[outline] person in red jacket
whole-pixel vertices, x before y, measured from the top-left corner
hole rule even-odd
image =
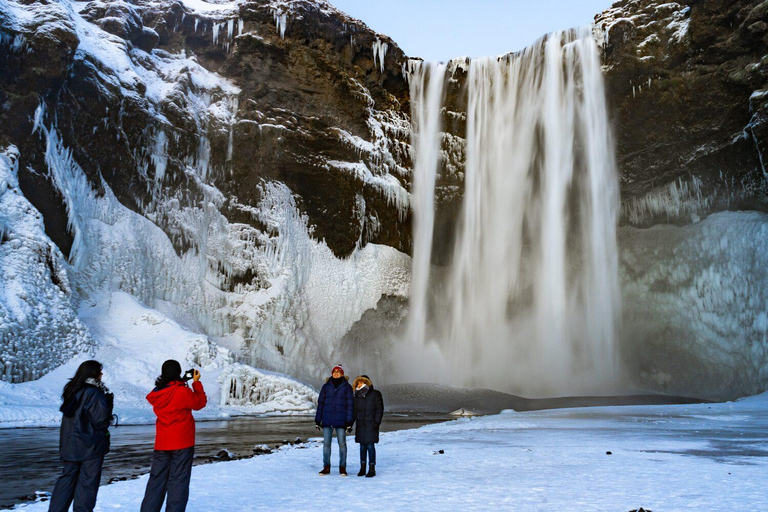
[[[156,380],[156,388],[145,397],[152,405],[157,418],[156,423],[156,437],[150,474],[140,512],[159,512],[167,496],[166,512],[181,512],[185,511],[189,495],[189,488],[195,441],[195,422],[191,410],[199,410],[206,406],[207,400],[200,378],[200,371],[194,370],[191,390],[182,378],[180,364],[174,360],[168,360],[163,363],[161,376]]]

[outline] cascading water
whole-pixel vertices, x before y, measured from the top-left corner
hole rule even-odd
[[[423,185],[433,183],[438,164],[431,149],[420,142],[438,137],[423,131],[439,127],[418,120],[439,117],[440,106],[419,100],[413,106],[417,132],[414,186],[414,259],[408,344],[425,349],[414,353],[430,379],[461,385],[482,386],[534,395],[606,391],[615,381],[614,339],[616,335],[619,301],[616,231],[618,207],[618,188],[598,48],[589,28],[551,34],[518,54],[473,60],[469,64],[466,152],[463,205],[452,260],[444,280],[429,285],[441,287],[427,321],[431,229],[422,224],[434,220],[434,186]],[[424,96],[422,81],[413,80],[414,99]],[[424,107],[435,108],[431,113],[421,112]]]
[[[427,317],[427,299],[434,228],[434,191],[441,144],[441,110],[444,97],[446,66],[441,64],[413,62],[411,73],[412,118],[415,128],[413,133],[414,163],[415,168],[412,192],[413,203],[419,205],[419,209],[414,209],[413,224],[413,265],[410,296],[411,302],[407,339],[412,340],[424,340]]]

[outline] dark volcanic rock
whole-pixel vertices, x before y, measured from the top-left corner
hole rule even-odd
[[[664,2],[649,0],[623,0],[595,19],[605,32],[604,57],[608,96],[616,134],[623,200],[627,201],[671,183],[685,184],[695,181],[701,213],[729,207],[739,207],[764,198],[761,150],[766,144],[760,92],[768,85],[764,58],[766,50],[761,23],[766,15],[766,2],[734,0]],[[654,215],[648,215],[626,220],[645,223],[654,222]]]

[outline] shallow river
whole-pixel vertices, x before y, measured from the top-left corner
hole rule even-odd
[[[7,508],[34,496],[36,491],[51,492],[60,468],[60,463],[58,459],[58,428],[28,428],[24,429],[0,429],[0,508]],[[205,464],[221,450],[225,448],[237,455],[251,455],[254,445],[267,444],[271,449],[285,441],[293,442],[297,437],[304,441],[311,437],[318,437],[312,416],[295,417],[247,418],[229,420],[197,422],[195,464]],[[102,485],[116,478],[128,478],[149,472],[154,440],[154,425],[111,427],[112,448],[105,460],[102,478]],[[400,415],[386,414],[381,431],[390,431],[414,428],[455,418],[445,414],[416,414]],[[348,438],[350,454],[358,447]]]

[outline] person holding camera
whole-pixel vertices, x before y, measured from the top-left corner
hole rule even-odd
[[[155,382],[156,387],[146,396],[157,417],[156,424],[156,437],[150,474],[140,512],[159,512],[167,496],[166,512],[183,512],[187,505],[195,441],[195,423],[192,411],[204,408],[207,400],[198,370],[188,370],[182,378],[180,363],[174,360],[166,360],[162,366],[162,373]],[[189,379],[193,380],[191,390],[186,383]]]
[[[331,452],[332,438],[335,431],[339,447],[339,473],[343,476],[347,476],[346,465],[347,448],[346,443],[346,431],[351,432],[351,426],[353,421],[354,405],[354,393],[341,365],[337,364],[333,367],[331,376],[323,386],[318,397],[318,405],[315,420],[317,430],[323,430],[323,468],[318,474],[323,475],[329,475],[331,466]]]
[[[104,456],[109,452],[110,444],[109,427],[112,417],[114,397],[102,382],[102,366],[98,361],[90,360],[81,363],[75,374],[64,387],[62,397],[63,403],[59,410],[63,413],[60,432],[60,457],[63,462],[63,470],[56,483],[50,501],[49,512],[66,512],[74,501],[74,511],[92,511],[95,507],[100,481]]]

